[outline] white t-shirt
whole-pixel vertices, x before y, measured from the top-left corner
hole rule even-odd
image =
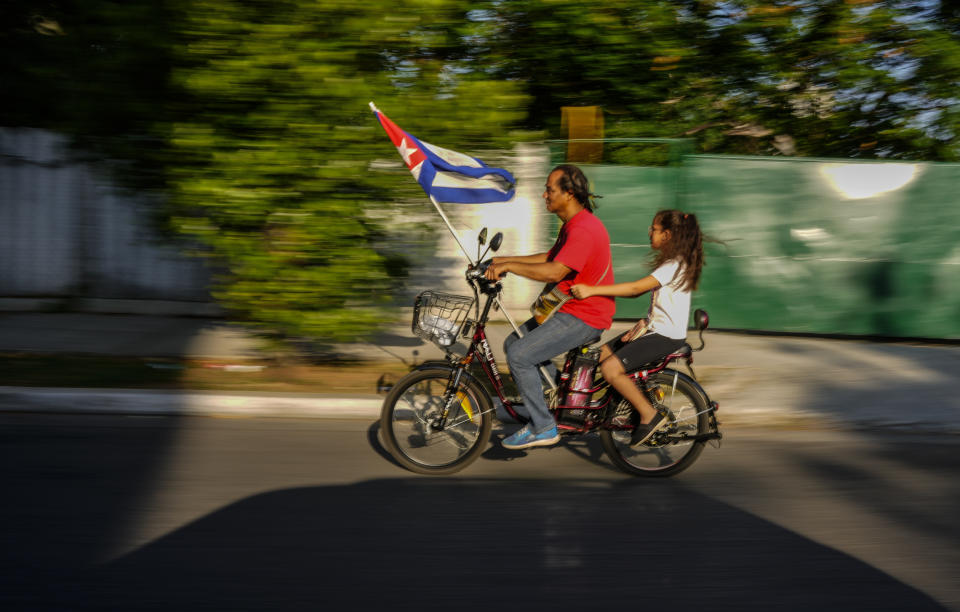
[[[677,339],[686,339],[691,301],[691,294],[689,290],[679,288],[683,279],[683,270],[680,260],[671,260],[664,263],[650,274],[659,281],[661,286],[652,293],[650,310],[648,314],[649,326],[649,331],[667,337]]]

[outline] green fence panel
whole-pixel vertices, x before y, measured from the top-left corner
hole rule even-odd
[[[657,209],[677,207],[696,213],[706,234],[715,241],[705,244],[707,265],[693,306],[709,309],[714,327],[761,331],[917,338],[960,339],[960,209],[953,197],[960,187],[960,164],[857,162],[852,160],[686,155],[681,165],[635,166],[618,164],[582,165],[596,192],[603,196],[597,213],[610,231],[617,281],[633,280],[649,274],[649,247],[647,229]],[[617,300],[617,319],[634,319],[646,314],[650,298]]]
[[[710,309],[713,321],[720,327],[771,331],[932,338],[960,338],[960,294],[957,277],[960,261],[960,211],[950,196],[960,185],[960,166],[948,164],[856,162],[837,160],[690,156],[685,159],[681,199],[684,208],[697,213],[706,232],[724,243],[707,245],[707,267],[695,303]]]

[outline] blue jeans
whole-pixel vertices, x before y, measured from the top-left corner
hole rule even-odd
[[[540,433],[556,425],[545,400],[539,365],[546,364],[551,371],[555,371],[551,358],[598,338],[603,331],[588,325],[573,315],[561,312],[556,314],[542,325],[538,325],[533,317],[519,327],[524,335],[521,339],[515,332],[504,341],[504,350],[512,376],[524,400],[524,411],[531,420],[531,426],[534,433]]]

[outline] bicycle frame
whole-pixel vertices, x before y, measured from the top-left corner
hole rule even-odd
[[[508,414],[515,420],[522,423],[528,420],[516,410],[515,405],[506,394],[503,378],[495,359],[485,328],[493,305],[500,307],[499,294],[487,294],[487,300],[473,325],[471,341],[464,356],[458,359],[447,356],[452,363],[456,363],[457,373],[451,380],[450,390],[455,389],[463,372],[475,362],[480,366],[499,400]],[[611,384],[602,378],[591,388],[574,390],[570,388],[570,376],[573,363],[570,350],[560,371],[561,385],[545,376],[550,384],[553,395],[549,402],[551,409],[558,417],[561,410],[581,410],[599,414],[608,407],[613,396]],[[679,359],[684,359],[689,369],[693,360],[691,351],[680,351],[667,356],[650,368],[628,374],[637,384],[646,381],[649,376],[667,369],[670,363]],[[602,425],[603,419],[585,419],[581,426],[558,422],[558,429],[566,433],[585,433]],[[589,401],[584,404],[569,404],[564,402],[574,393],[591,397],[606,391],[599,401]],[[609,429],[631,429],[626,424],[619,426],[607,424]],[[505,315],[516,332],[520,330],[505,310]],[[680,373],[674,370],[674,386]]]
[[[496,393],[497,397],[511,416],[521,422],[525,420],[514,408],[512,403],[504,392],[505,387],[491,347],[485,329],[491,307],[496,303],[500,308],[499,296],[488,295],[481,314],[475,322],[471,342],[464,356],[457,361],[458,368],[467,369],[475,359],[481,367]],[[511,317],[507,317],[515,331],[519,332],[519,329]]]

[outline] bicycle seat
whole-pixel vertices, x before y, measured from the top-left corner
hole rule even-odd
[[[692,354],[692,347],[686,343],[673,352],[663,357],[647,363],[639,367],[631,369],[628,373],[634,372],[641,369],[646,370],[655,368],[660,366],[664,366],[675,359],[687,357]]]

